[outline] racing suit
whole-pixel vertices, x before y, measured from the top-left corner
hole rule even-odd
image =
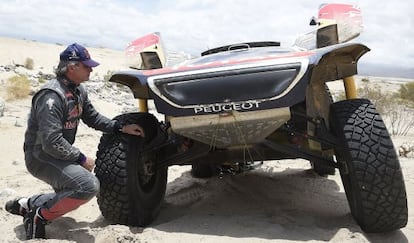
[[[80,118],[88,126],[104,132],[116,132],[121,126],[117,121],[108,119],[96,111],[88,98],[87,93],[82,85],[77,86],[65,79],[55,80],[49,82],[38,91],[32,99],[32,106],[28,120],[28,125],[25,135],[24,147],[26,166],[29,172],[34,176],[51,185],[55,192],[51,193],[35,195],[28,199],[30,209],[41,207],[42,216],[48,221],[55,219],[76,208],[93,198],[99,191],[99,180],[90,172],[81,166],[86,157],[79,149],[73,146]]]

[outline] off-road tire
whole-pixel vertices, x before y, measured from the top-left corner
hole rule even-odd
[[[144,172],[144,163],[149,161],[156,162],[159,151],[147,153],[148,147],[151,141],[157,134],[158,128],[158,122],[152,115],[144,113],[133,113],[121,115],[115,118],[124,124],[136,123],[141,125],[145,132],[145,138],[120,133],[108,134],[103,135],[98,147],[95,172],[100,182],[100,190],[97,199],[100,210],[105,218],[112,223],[134,226],[145,226],[151,223],[159,213],[161,204],[165,194],[167,179],[167,168],[164,169],[154,170],[152,176]]]
[[[407,223],[408,216],[406,192],[402,173],[399,161],[391,139],[381,117],[369,100],[363,99],[354,99],[334,103],[331,107],[330,123],[334,134],[338,137],[339,144],[335,152],[338,162],[345,165],[340,170],[342,180],[352,215],[363,231],[370,233],[389,232],[404,227]]]
[[[336,169],[336,168],[332,166],[328,166],[319,164],[316,162],[310,161],[311,165],[313,171],[320,176],[322,176],[335,175]]]
[[[209,178],[213,177],[213,176],[218,173],[215,173],[214,167],[209,164],[205,163],[194,163],[196,164],[192,164],[191,175],[195,178]]]

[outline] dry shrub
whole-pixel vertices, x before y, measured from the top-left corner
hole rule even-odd
[[[391,107],[384,116],[384,119],[388,128],[390,133],[393,135],[407,136],[410,131],[414,126],[414,110],[409,108],[401,101],[401,103],[393,103]]]
[[[7,79],[6,84],[7,100],[21,99],[27,97],[30,93],[31,89],[30,82],[27,76],[21,75],[16,75]]]
[[[34,60],[31,58],[26,58],[24,67],[29,70],[33,70],[34,66]]]
[[[413,82],[409,82],[402,85],[400,85],[400,88],[398,93],[399,97],[399,98],[407,100],[414,103],[414,80]],[[411,105],[413,105],[412,103]]]

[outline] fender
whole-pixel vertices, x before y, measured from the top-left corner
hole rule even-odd
[[[134,98],[145,99],[152,99],[147,82],[147,76],[143,75],[141,71],[137,70],[128,70],[126,71],[119,71],[114,73],[109,80],[111,82],[117,83],[128,86],[131,90],[134,96]]]
[[[312,97],[312,99],[306,99],[308,116],[317,117],[323,117],[327,122],[329,115],[329,109],[332,98],[327,90],[326,82],[340,80],[357,74],[357,65],[360,58],[371,49],[362,44],[352,43],[348,43],[346,44],[338,44],[314,50],[316,53],[313,57],[313,68],[309,84],[306,91],[306,97]]]
[[[357,74],[357,64],[359,59],[366,53],[371,50],[363,44],[351,43],[353,44],[339,44],[314,50],[316,53],[313,58],[316,58],[312,62],[314,65],[311,79],[311,83],[316,82],[323,82],[332,81],[341,79],[352,76]]]
[[[306,99],[307,115],[311,117],[320,117],[324,119],[327,126],[329,127],[329,115],[330,109],[329,109],[332,99],[330,92],[327,92],[326,82],[344,79],[357,74],[357,64],[360,58],[371,49],[361,44],[337,44],[332,46],[321,48],[314,51],[318,52],[315,56],[314,65],[309,85],[306,90],[306,97],[311,97],[310,99]],[[313,124],[308,124],[308,132],[312,136],[315,129]]]

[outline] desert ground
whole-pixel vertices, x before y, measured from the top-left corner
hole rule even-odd
[[[326,177],[320,177],[312,172],[308,161],[298,159],[266,162],[258,169],[242,174],[220,178],[198,179],[190,177],[190,166],[173,166],[169,168],[167,191],[160,215],[152,224],[145,228],[111,225],[102,217],[95,199],[46,226],[47,240],[31,240],[35,242],[77,242],[81,243],[128,242],[181,242],[185,243],[202,242],[247,242],[251,243],[282,242],[414,242],[414,222],[412,217],[414,208],[414,155],[410,154],[407,158],[400,157],[407,192],[409,211],[409,219],[406,227],[391,233],[381,234],[365,234],[352,218],[339,174]],[[0,118],[0,146],[2,153],[0,157],[0,242],[19,242],[24,240],[24,230],[21,217],[9,214],[4,208],[5,202],[16,197],[27,196],[40,192],[48,192],[52,189],[46,184],[30,175],[26,169],[22,150],[24,133],[31,101],[31,97],[15,100],[6,100],[4,90],[5,80],[14,73],[0,72],[1,96],[5,105],[3,114]],[[52,68],[57,64],[59,53],[66,47],[56,44],[49,44],[32,41],[0,38],[0,66],[23,64],[26,58],[33,58],[35,67],[32,72],[52,73]],[[124,61],[123,52],[101,48],[88,48],[93,58],[102,63],[91,76],[97,79],[102,78],[107,72],[126,68]],[[75,145],[90,157],[95,155],[101,133],[81,124]],[[112,101],[113,96],[102,94],[91,94],[92,101],[101,113],[111,117],[125,110],[125,106]],[[393,137],[394,144],[397,148],[404,143],[413,143],[414,134],[402,137]],[[124,99],[128,109],[133,101],[131,96],[125,95]],[[398,87],[392,83],[384,83],[384,87],[391,89]],[[90,85],[100,85],[91,81]]]

